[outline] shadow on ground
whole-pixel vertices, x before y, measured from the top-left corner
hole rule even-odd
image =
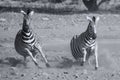
[[[77,66],[81,66],[80,63],[81,62],[75,61],[75,62],[71,59],[63,57],[63,59],[62,57],[63,61],[59,63],[56,67],[59,68],[71,68],[71,67],[76,65]]]
[[[60,57],[63,59],[59,60],[49,60],[49,61],[51,68],[60,68],[58,69],[67,68],[72,68],[74,66],[82,66],[80,64],[80,60],[79,62],[77,61],[73,61],[72,59],[64,57]]]
[[[3,67],[5,65],[12,66],[10,67],[15,67],[19,64],[24,64],[22,60],[21,59],[17,59],[13,57],[8,57],[4,59],[0,59],[0,67]]]

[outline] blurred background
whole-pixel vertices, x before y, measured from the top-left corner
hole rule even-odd
[[[120,1],[118,0],[0,0],[0,10],[4,11],[4,10],[8,9],[6,10],[11,10],[16,11],[20,8],[30,7],[40,12],[58,13],[69,12],[80,12],[91,11],[89,12],[98,11],[102,11],[117,12],[115,13],[119,12],[120,8]]]

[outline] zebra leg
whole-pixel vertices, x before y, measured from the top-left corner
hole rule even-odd
[[[26,56],[22,56],[24,57],[24,65],[25,67],[27,63]]]
[[[96,43],[95,48],[95,69],[97,70],[99,66],[98,65],[98,47]]]
[[[94,54],[95,47],[94,46],[92,47],[87,48],[87,53],[86,60],[91,67],[90,57]]]
[[[25,48],[25,49],[28,53],[32,59],[36,66],[37,64],[38,68],[42,68],[40,67],[39,66],[36,59],[35,59],[29,49]]]
[[[83,66],[86,60],[86,57],[87,53],[86,49],[84,49],[82,50],[83,54],[83,60],[81,64],[81,66]]]
[[[37,48],[38,48],[39,51],[45,62],[47,67],[51,67],[50,66],[47,59],[46,59],[45,55],[42,50],[42,48],[39,44],[38,42],[35,46]]]
[[[26,63],[26,56],[24,56],[24,60]]]

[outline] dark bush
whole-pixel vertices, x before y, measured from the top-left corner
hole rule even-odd
[[[97,5],[97,1],[99,0],[82,0],[84,4],[89,11],[97,11],[98,10],[100,5],[105,2],[109,1],[111,0],[101,0]]]
[[[65,1],[66,0],[48,0],[49,2],[54,3],[61,3]]]

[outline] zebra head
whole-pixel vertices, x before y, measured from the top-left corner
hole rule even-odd
[[[87,31],[92,37],[94,39],[97,37],[96,32],[96,25],[99,19],[99,17],[97,17],[93,16],[92,18],[87,16],[87,20],[89,21],[89,25],[88,26]]]
[[[35,12],[30,9],[26,9],[28,10],[26,12],[22,10],[21,11],[22,14],[24,15],[23,20],[23,30],[27,32],[29,31],[30,21],[31,21],[31,17],[33,14]]]

